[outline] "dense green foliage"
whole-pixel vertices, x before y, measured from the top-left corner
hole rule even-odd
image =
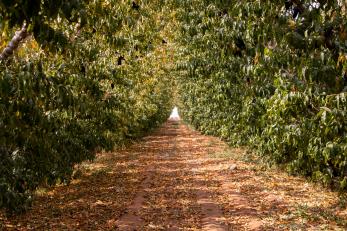
[[[19,210],[29,201],[31,193],[40,185],[52,185],[58,182],[69,182],[75,164],[94,158],[96,152],[102,149],[110,150],[158,125],[167,118],[175,93],[179,96],[178,102],[184,119],[203,132],[221,137],[234,145],[247,145],[253,148],[271,164],[281,164],[293,173],[309,176],[316,180],[345,189],[347,185],[347,97],[347,32],[346,7],[343,1],[305,0],[234,0],[196,0],[148,1],[112,0],[0,1],[0,49],[6,47],[17,29],[26,23],[29,36],[12,57],[0,62],[0,207]],[[172,68],[178,58],[177,69]]]
[[[129,140],[140,136],[150,129],[157,126],[166,120],[172,107],[172,96],[170,70],[165,61],[169,45],[163,42],[162,33],[165,29],[156,18],[162,14],[162,10],[155,1],[146,2],[136,5],[130,1],[22,1],[0,1],[1,24],[0,29],[2,31],[0,48],[5,46],[15,32],[24,22],[28,24],[28,37],[12,57],[0,63],[0,208],[5,207],[10,210],[19,211],[26,207],[34,190],[41,185],[53,185],[57,183],[69,183],[75,165],[85,160],[92,160],[100,149],[111,150]]]
[[[252,147],[271,163],[281,164],[293,173],[309,176],[316,180],[335,185],[342,189],[347,187],[347,96],[344,92],[347,88],[347,32],[346,7],[343,1],[288,0],[274,1],[246,0],[226,1],[190,0],[179,2],[177,18],[180,24],[180,33],[177,37],[180,48],[179,78],[180,106],[184,119],[203,132],[221,137],[236,145],[247,145]]]

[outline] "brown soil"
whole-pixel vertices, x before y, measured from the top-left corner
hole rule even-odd
[[[347,218],[346,201],[339,199],[338,195],[298,177],[292,177],[278,170],[265,170],[259,165],[239,160],[246,156],[245,150],[230,148],[223,142],[215,138],[202,135],[178,121],[168,121],[164,126],[131,147],[111,153],[101,153],[94,162],[81,164],[80,168],[82,175],[68,186],[60,186],[46,190],[38,190],[31,210],[19,216],[7,217],[0,212],[0,230],[151,230],[315,230],[345,230],[347,226]]]

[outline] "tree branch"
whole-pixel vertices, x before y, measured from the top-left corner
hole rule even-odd
[[[0,57],[0,61],[3,60],[7,59],[9,56],[13,54],[13,53],[17,48],[20,42],[22,42],[27,36],[27,25],[28,24],[24,23],[21,29],[22,30],[16,31],[15,35],[10,42],[6,48],[1,52]]]

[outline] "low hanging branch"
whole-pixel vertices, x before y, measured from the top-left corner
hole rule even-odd
[[[21,29],[22,30],[16,31],[15,35],[12,39],[7,47],[1,52],[0,57],[0,61],[3,60],[7,59],[9,56],[13,54],[13,53],[17,48],[20,42],[22,42],[27,36],[28,35],[27,30],[27,25],[28,24],[24,23]]]

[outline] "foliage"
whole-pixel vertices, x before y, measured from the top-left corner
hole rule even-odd
[[[178,86],[181,93],[180,102],[181,113],[184,119],[203,132],[221,137],[235,145],[247,145],[252,147],[271,163],[282,164],[292,173],[305,175],[328,184],[336,185],[343,189],[347,188],[347,133],[346,114],[347,58],[347,41],[346,7],[342,1],[316,1],[312,0],[298,1],[294,0],[284,1],[232,1],[205,1],[191,0],[177,3],[177,19],[181,29],[177,39],[180,49],[180,62],[178,66]]]
[[[16,29],[27,23],[30,35],[10,60],[0,62],[0,153],[1,157],[0,180],[0,206],[15,210],[23,208],[34,189],[43,184],[51,185],[60,182],[69,182],[74,165],[84,160],[92,159],[98,150],[112,148],[123,144],[126,140],[138,137],[167,118],[174,97],[178,97],[182,116],[188,122],[205,133],[219,136],[235,145],[249,145],[272,164],[283,164],[290,172],[309,176],[326,184],[336,185],[343,189],[347,188],[347,126],[346,121],[347,61],[347,41],[346,6],[342,1],[300,0],[245,0],[227,1],[223,0],[121,1],[109,0],[89,1],[83,0],[35,1],[19,0],[15,1],[0,1],[1,48],[5,47]],[[176,71],[171,65],[178,59]]]
[[[165,62],[168,45],[162,43],[162,31],[156,17],[161,14],[156,2],[139,4],[135,10],[131,2],[107,0],[99,1],[26,1],[0,1],[0,11],[3,18],[0,27],[3,32],[4,41],[8,41],[12,36],[15,29],[25,22],[29,24],[28,31],[33,36],[29,36],[14,56],[0,64],[0,208],[4,207],[11,211],[20,211],[26,208],[33,192],[39,185],[53,185],[57,183],[69,183],[74,165],[85,160],[93,160],[96,152],[102,149],[109,150],[122,145],[128,140],[141,136],[148,130],[161,124],[168,116],[172,106],[170,69]]]

